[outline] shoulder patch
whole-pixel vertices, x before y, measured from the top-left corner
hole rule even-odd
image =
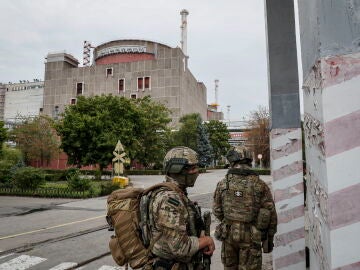
[[[167,202],[175,206],[179,206],[180,202],[176,199],[171,197],[169,198],[168,198]]]

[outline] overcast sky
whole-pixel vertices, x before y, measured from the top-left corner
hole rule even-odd
[[[230,119],[239,120],[260,105],[268,106],[267,71],[264,12],[264,0],[139,0],[135,1],[113,0],[56,0],[0,0],[0,82],[40,79],[44,79],[44,63],[47,53],[64,50],[82,62],[83,40],[89,40],[95,46],[107,41],[125,38],[134,38],[154,40],[173,47],[180,46],[180,27],[181,21],[180,10],[185,9],[189,10],[188,23],[188,42],[189,68],[198,80],[204,82],[207,88],[208,103],[215,102],[214,80],[219,78],[219,98],[220,108],[227,120],[227,105],[231,106]]]

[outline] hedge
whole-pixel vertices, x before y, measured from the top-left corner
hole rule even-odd
[[[48,181],[63,181],[67,179],[62,179],[60,175],[64,175],[66,171],[67,170],[55,170],[45,169],[44,171],[46,174],[46,180]],[[123,175],[162,175],[165,173],[161,170],[125,170]],[[94,175],[98,172],[95,170],[80,170],[81,174],[86,175]],[[109,171],[103,171],[102,176],[106,175],[111,176],[113,172]],[[204,168],[200,168],[199,171],[201,173],[205,173],[206,169]],[[51,180],[51,175],[55,175],[55,180]]]
[[[88,191],[83,192],[81,191],[75,191],[67,189],[63,189],[49,188],[27,189],[9,188],[0,188],[0,195],[24,196],[39,197],[65,198],[87,198],[92,197],[92,194]]]

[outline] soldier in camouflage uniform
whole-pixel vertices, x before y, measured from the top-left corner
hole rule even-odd
[[[262,250],[267,253],[272,251],[274,236],[277,230],[277,217],[274,202],[269,188],[250,167],[252,159],[250,153],[243,147],[228,151],[227,158],[231,166],[225,178],[219,182],[214,194],[213,213],[221,222],[217,227],[215,233],[215,237],[222,242],[221,258],[225,270],[261,270],[262,264]]]
[[[154,270],[177,269],[191,270],[194,269],[200,269],[197,260],[199,254],[203,253],[211,256],[215,249],[214,241],[211,237],[200,235],[199,220],[201,215],[192,201],[187,196],[186,188],[194,186],[195,181],[198,176],[198,162],[197,153],[191,149],[186,147],[177,147],[170,150],[166,155],[164,159],[164,167],[166,175],[166,181],[174,184],[179,188],[178,192],[163,188],[153,191],[150,197],[149,211],[151,236],[153,243],[151,247],[151,253],[157,257],[154,264]]]

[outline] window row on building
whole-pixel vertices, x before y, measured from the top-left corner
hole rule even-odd
[[[70,104],[73,105],[75,105],[77,101],[77,98],[71,98],[70,100]],[[136,98],[138,97],[136,93],[132,93],[131,95],[130,93],[130,98],[134,99],[138,99]]]
[[[137,89],[135,90],[139,91],[141,90],[143,91],[147,90],[151,90],[151,78],[150,76],[147,76],[143,77],[138,77],[137,80]],[[76,85],[76,91],[77,95],[83,95],[85,86],[84,82],[77,82]],[[126,91],[125,79],[123,78],[122,78],[118,80],[118,92],[120,93]]]
[[[11,91],[19,91],[23,90],[34,89],[43,88],[43,85],[31,85],[29,86],[14,86],[10,88]],[[8,87],[6,90],[9,91],[9,89]]]

